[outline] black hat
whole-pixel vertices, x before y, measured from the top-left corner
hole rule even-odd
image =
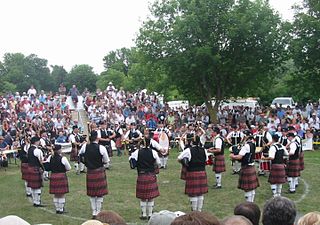
[[[33,136],[35,137],[32,137],[30,141],[32,143],[30,144],[34,144],[39,141],[40,141],[40,138],[37,136]]]
[[[247,129],[248,130],[244,130],[243,133],[244,135],[248,136],[252,136],[252,132],[251,131]]]
[[[133,122],[129,125],[136,126],[136,124],[137,123]]]
[[[54,149],[52,150],[56,151],[60,150],[62,147],[61,145],[57,144],[55,144],[54,147]]]
[[[277,134],[273,134],[275,135],[272,135],[272,139],[277,142],[279,141],[279,136]]]
[[[282,132],[287,132],[288,130],[288,129],[284,127],[282,128],[281,129]]]
[[[219,134],[220,133],[220,129],[218,127],[214,127],[213,130],[215,132]]]
[[[72,128],[73,130],[78,128],[77,124],[76,126],[75,124]]]
[[[295,137],[295,134],[293,133],[289,133],[288,132],[287,137]]]
[[[294,131],[296,129],[292,126],[289,126],[288,129],[288,131]]]

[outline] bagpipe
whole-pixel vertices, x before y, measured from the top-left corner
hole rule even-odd
[[[0,155],[0,167],[8,167],[8,159],[5,153],[3,152],[1,152]]]
[[[237,145],[233,145],[229,147],[229,152],[235,155],[238,155],[241,150],[241,149],[243,146],[243,144],[235,144]]]

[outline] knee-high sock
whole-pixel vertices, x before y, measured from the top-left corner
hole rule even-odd
[[[76,171],[79,171],[79,165],[80,164],[76,163],[74,165]]]
[[[140,205],[142,213],[142,216],[145,217],[147,216],[147,202],[145,201],[140,201]]]
[[[41,204],[41,189],[31,189],[32,191],[33,203],[38,205]]]
[[[297,178],[295,184],[296,186],[299,185],[299,178],[301,177],[295,177]]]
[[[277,184],[277,188],[276,193],[277,191],[277,196],[281,196],[282,188],[282,184]]]
[[[27,181],[25,181],[25,187],[26,193],[27,195],[31,195],[31,188],[27,186],[27,184],[28,186]]]
[[[150,217],[152,215],[154,206],[154,202],[152,198],[151,201],[150,199],[147,203],[147,216]]]
[[[240,171],[241,167],[241,166],[240,162],[235,160],[233,163],[233,171],[238,172]]]
[[[166,169],[167,166],[168,156],[165,156],[163,159],[163,164],[165,165],[163,165]]]
[[[48,171],[44,171],[43,174],[43,178],[47,179],[49,176],[49,172]]]
[[[294,177],[293,180],[296,188],[297,185],[298,187],[299,181],[299,177]]]
[[[90,201],[92,210],[92,215],[95,216],[97,215],[96,204],[96,197],[90,197]]]
[[[100,211],[101,212],[103,200],[103,197],[97,197],[96,200],[96,209],[97,215]]]
[[[59,212],[59,202],[58,198],[55,198],[54,196],[53,201],[57,212],[58,210]]]
[[[250,191],[246,192],[245,193],[245,198],[247,202],[251,202],[252,196],[252,192]]]
[[[255,190],[252,190],[251,193],[252,193],[251,196],[251,202],[254,202],[255,196]]]
[[[85,165],[84,164],[80,162],[79,165],[79,169],[80,171],[84,171],[85,167]]]
[[[217,186],[221,186],[221,182],[222,174],[221,173],[217,173],[215,174],[216,180],[216,182]]]
[[[289,185],[290,192],[291,191],[295,191],[295,185],[294,178],[292,177],[288,177]]]
[[[198,199],[198,197],[190,197],[190,199],[191,207],[192,211],[197,211]]]
[[[65,199],[63,196],[62,198],[60,198],[58,199],[59,205],[59,211],[63,212],[64,211]]]
[[[163,155],[160,159],[161,167],[164,167],[164,158]]]
[[[202,195],[203,196],[198,196],[197,205],[197,211],[201,212],[202,210],[204,200],[204,196]]]
[[[273,197],[276,197],[277,195],[277,185],[275,184],[271,184],[271,188],[273,195]]]

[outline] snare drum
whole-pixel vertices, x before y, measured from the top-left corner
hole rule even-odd
[[[262,153],[263,147],[256,147],[255,153],[260,153],[261,151]]]
[[[213,165],[213,157],[214,159],[213,155],[208,155],[208,160],[206,161],[206,165],[210,165],[209,166]]]
[[[271,161],[267,160],[261,160],[260,166],[261,170],[266,171],[270,171],[271,167]]]

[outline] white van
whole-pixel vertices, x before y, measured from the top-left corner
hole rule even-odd
[[[270,106],[272,108],[276,108],[278,106],[279,108],[281,104],[282,108],[285,108],[290,107],[291,109],[295,108],[296,104],[293,99],[292,97],[279,97],[275,98],[272,102]]]
[[[167,102],[167,103],[170,108],[175,110],[181,107],[184,109],[188,109],[189,107],[189,102],[186,100],[181,100],[177,101],[171,101]]]

